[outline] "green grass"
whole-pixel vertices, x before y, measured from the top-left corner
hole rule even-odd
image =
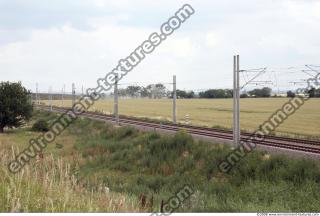
[[[272,156],[260,151],[255,151],[242,160],[227,174],[219,171],[218,165],[231,150],[228,146],[201,141],[197,141],[182,131],[172,136],[167,136],[152,132],[142,132],[130,127],[124,127],[116,128],[103,122],[86,119],[79,119],[60,135],[57,140],[44,151],[44,159],[31,162],[22,173],[15,175],[8,173],[5,166],[12,156],[11,147],[22,149],[27,146],[27,140],[39,134],[31,131],[32,123],[38,119],[46,119],[50,124],[58,115],[44,112],[37,112],[32,121],[22,129],[12,130],[0,136],[1,146],[0,195],[0,212],[17,211],[28,212],[32,211],[59,212],[81,211],[90,212],[98,211],[117,212],[132,211],[136,212],[147,211],[158,211],[161,201],[167,201],[179,188],[188,183],[196,191],[176,212],[320,212],[320,162],[303,159],[292,159],[285,156]],[[140,208],[139,199],[141,195],[146,196],[148,202],[152,199],[152,204],[146,208]],[[111,189],[108,193],[104,190],[105,186]]]
[[[216,126],[227,128],[232,128],[232,99],[178,99],[177,104],[178,122],[185,122],[185,115],[188,114],[191,124],[211,127]],[[276,129],[276,133],[284,135],[299,136],[309,136],[320,137],[319,133],[320,129],[320,114],[319,110],[320,104],[320,99],[313,98],[308,101],[293,115],[288,118],[280,127]],[[254,131],[274,112],[281,107],[289,98],[246,98],[240,100],[241,114],[240,112],[241,130]],[[172,120],[172,100],[166,99],[119,99],[119,113],[122,115],[153,118],[159,120]],[[103,111],[110,114],[113,112],[113,100],[102,100],[95,103],[91,110]],[[65,101],[64,106],[71,106],[71,101]],[[57,100],[52,104],[60,106],[61,102]],[[42,101],[46,103],[47,101]]]
[[[112,192],[107,192],[105,184],[99,184],[94,188],[87,187],[85,181],[79,181],[76,177],[75,171],[76,167],[72,164],[61,159],[57,159],[48,155],[43,159],[39,158],[32,162],[19,173],[15,175],[7,171],[5,162],[10,160],[10,152],[6,151],[0,151],[1,160],[2,158],[0,173],[0,212],[122,212],[139,211],[137,198],[124,194]]]
[[[106,190],[108,186],[101,182],[95,182],[94,187],[90,186],[87,180],[78,177],[79,167],[83,160],[79,154],[73,147],[76,137],[67,132],[59,136],[57,140],[46,148],[42,156],[32,160],[22,171],[17,174],[10,173],[7,168],[8,163],[13,160],[13,156],[28,146],[28,140],[35,137],[41,133],[32,131],[31,127],[36,120],[43,119],[50,124],[58,115],[45,112],[35,112],[33,118],[24,128],[9,130],[4,134],[0,134],[0,177],[0,212],[119,212],[146,211],[143,209],[139,208],[138,198],[127,194]],[[83,121],[80,121],[79,127]]]
[[[184,132],[180,132],[173,136],[162,136],[156,133],[142,132],[130,127],[115,128],[108,126],[100,132],[86,138],[82,137],[76,142],[75,147],[87,161],[81,168],[82,175],[86,178],[100,179],[110,186],[111,190],[138,196],[143,193],[148,197],[154,197],[155,201],[154,208],[158,208],[160,201],[165,200],[183,185],[190,184],[197,192],[178,211],[215,212],[242,212],[271,211],[281,212],[288,211],[297,212],[320,211],[320,196],[317,192],[320,188],[320,175],[319,162],[299,159],[290,159],[285,156],[270,156],[262,152],[256,151],[240,162],[229,174],[221,173],[218,169],[218,165],[230,151],[229,147],[195,140]],[[91,129],[85,127],[86,132]]]

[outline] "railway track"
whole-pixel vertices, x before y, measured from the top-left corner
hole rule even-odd
[[[160,123],[153,120],[139,120],[135,118],[125,117],[120,117],[120,124],[134,125],[135,126],[174,131],[184,130],[193,135],[197,135],[207,137],[224,139],[229,141],[233,139],[232,131],[228,130],[201,127],[197,126],[184,125],[169,123]],[[265,136],[263,140],[253,140],[253,143],[264,146],[274,147],[316,154],[320,156],[320,142],[318,141],[277,136],[267,135],[269,136]],[[81,116],[115,122],[115,118],[111,115],[107,115],[90,112],[82,113]],[[244,141],[248,140],[252,134],[247,132],[242,132],[241,136],[241,140]],[[62,113],[67,111],[69,109],[58,107],[52,107],[53,111]],[[44,105],[37,105],[38,108],[43,109],[49,111],[49,107]]]

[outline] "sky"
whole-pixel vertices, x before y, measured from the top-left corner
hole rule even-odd
[[[173,0],[152,1],[148,0],[57,0],[53,1],[33,0],[0,0],[0,61],[1,81],[20,81],[29,89],[34,91],[37,82],[41,91],[48,91],[50,85],[54,91],[60,91],[63,85],[66,85],[66,91],[71,91],[71,84],[75,83],[78,92],[82,86],[87,88],[96,86],[96,79],[103,77],[115,67],[120,59],[126,57],[155,31],[159,31],[161,24],[166,21],[183,5],[189,3],[196,12],[124,78],[121,82],[143,85],[161,82],[170,84],[173,75],[177,75],[177,89],[193,90],[213,88],[232,88],[233,55],[240,54],[240,70],[267,67],[267,72],[257,79],[261,81],[271,81],[270,88],[286,89],[293,88],[292,82],[308,78],[307,74],[301,72],[305,64],[320,65],[320,0],[191,0],[187,1]],[[255,73],[246,73],[241,76],[242,85]],[[252,84],[245,88],[256,88]]]

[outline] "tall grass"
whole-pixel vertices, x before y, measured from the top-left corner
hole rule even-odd
[[[73,140],[68,148],[64,148],[58,151],[63,151],[62,158],[57,154],[57,150],[52,151],[54,155],[49,154],[50,147],[46,149],[45,155],[34,160],[19,173],[15,175],[8,172],[6,165],[18,151],[17,149],[5,149],[0,150],[1,167],[0,172],[0,211],[25,212],[125,212],[158,211],[161,201],[167,201],[180,188],[186,184],[191,185],[195,192],[190,198],[183,202],[177,212],[259,212],[263,211],[288,212],[318,212],[320,208],[320,173],[319,162],[305,159],[292,159],[286,156],[273,156],[260,151],[255,151],[242,160],[228,173],[221,173],[218,168],[219,163],[230,153],[230,149],[226,146],[195,140],[189,135],[182,131],[172,136],[167,136],[152,132],[142,132],[130,127],[115,128],[102,122],[79,118],[60,136]],[[46,113],[38,113],[36,118],[42,118],[51,123],[56,116]],[[145,198],[147,205],[141,208],[141,197]],[[26,133],[24,129],[17,133]],[[68,145],[60,139],[61,144]]]
[[[134,197],[117,193],[111,192],[107,185],[101,183],[89,188],[87,181],[77,179],[77,164],[72,164],[68,163],[62,159],[55,158],[51,155],[44,156],[43,158],[39,158],[34,162],[32,162],[23,169],[19,173],[15,174],[10,173],[7,169],[7,164],[19,149],[12,149],[12,152],[5,150],[0,151],[1,164],[0,175],[0,212],[123,212],[142,211],[138,208],[137,199]],[[81,158],[73,158],[76,160]]]
[[[231,150],[226,146],[194,140],[191,136],[181,131],[172,136],[166,136],[151,132],[142,132],[130,127],[113,128],[108,126],[88,138],[82,137],[76,142],[76,148],[83,153],[86,163],[80,169],[84,175],[89,176],[94,175],[100,177],[112,190],[137,195],[144,194],[145,196],[154,198],[154,210],[161,201],[169,198],[181,185],[190,184],[197,192],[178,211],[189,211],[230,212],[239,211],[243,212],[252,211],[291,211],[295,212],[306,211],[320,211],[320,195],[315,191],[320,191],[320,174],[319,163],[311,160],[301,159],[291,159],[286,156],[269,156],[266,152],[256,151],[251,153],[234,167],[230,173],[226,174],[219,171],[218,166]],[[86,124],[82,130],[90,131],[90,124]]]

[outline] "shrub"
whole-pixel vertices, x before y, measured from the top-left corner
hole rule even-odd
[[[49,127],[47,121],[46,121],[42,119],[41,119],[39,120],[38,120],[33,124],[32,129],[34,131],[45,132],[49,131]]]
[[[137,135],[138,131],[138,130],[133,127],[127,126],[119,128],[115,132],[115,138],[118,140],[125,139],[123,138],[131,137]]]

